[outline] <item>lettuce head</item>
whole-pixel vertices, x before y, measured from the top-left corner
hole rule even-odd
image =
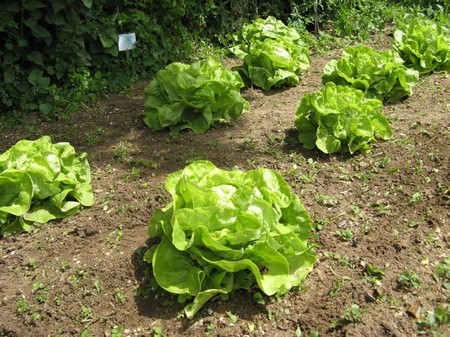
[[[388,120],[381,112],[383,104],[379,99],[368,99],[362,91],[349,86],[342,86],[336,85],[332,82],[328,82],[321,91],[306,94],[297,106],[295,124],[299,132],[298,139],[305,148],[312,149],[316,147],[323,152],[328,154],[338,152],[349,152],[353,154],[357,151],[367,151],[371,149],[369,143],[375,141],[377,137],[384,139],[389,139],[392,133]]]
[[[92,206],[94,201],[91,179],[90,167],[85,152],[77,156],[74,148],[69,143],[63,142],[53,144],[49,136],[44,136],[34,141],[22,140],[0,155],[0,236],[5,236],[32,229],[32,223],[45,223],[54,219],[63,218],[76,214],[82,206]]]
[[[267,295],[286,292],[292,288],[301,284],[313,267],[315,260],[315,255],[307,243],[311,227],[310,217],[297,196],[293,194],[283,177],[277,172],[264,168],[248,171],[219,169],[209,161],[195,161],[182,170],[169,175],[166,181],[166,188],[173,200],[164,208],[154,213],[148,226],[148,233],[151,238],[160,238],[159,242],[149,248],[143,258],[152,265],[153,274],[160,287],[185,299],[194,299],[184,308],[189,319],[209,300],[216,296],[226,294],[238,289],[248,290],[256,285]]]
[[[250,24],[244,25],[241,31],[235,35],[236,45],[231,48],[232,52],[243,61],[243,65],[236,68],[245,80],[265,90],[270,90],[271,87],[293,86],[299,83],[299,75],[308,69],[311,62],[308,49],[295,29],[285,26],[283,22],[270,16],[264,20],[260,18],[255,20]]]
[[[427,74],[431,72],[441,72],[450,73],[450,26],[428,19],[424,15],[414,16],[406,16],[403,23],[398,27],[394,33],[394,48],[404,60],[406,65],[418,71],[422,74]]]
[[[342,57],[338,60],[332,60],[325,65],[322,78],[323,83],[332,82],[338,85],[348,85],[365,92],[368,97],[373,98],[377,98],[386,102],[393,102],[412,94],[412,89],[419,79],[419,75],[418,71],[406,68],[403,64],[402,58],[395,52],[391,50],[382,52],[376,51],[369,47],[364,45],[356,47],[347,47],[343,52]]]
[[[183,129],[190,129],[197,133],[202,133],[207,131],[214,122],[229,122],[247,112],[250,104],[241,96],[240,89],[245,86],[238,73],[227,69],[217,60],[209,58],[189,65],[189,64],[174,62],[158,72],[155,77],[143,91],[146,99],[144,109],[144,121],[152,130],[161,130],[168,127],[174,134]]]

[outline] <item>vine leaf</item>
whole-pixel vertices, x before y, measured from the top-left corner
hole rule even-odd
[[[86,7],[90,9],[92,6],[92,0],[82,0],[83,3]]]

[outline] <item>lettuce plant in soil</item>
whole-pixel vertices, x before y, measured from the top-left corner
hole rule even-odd
[[[349,85],[357,89],[364,91],[369,98],[376,98],[388,102],[394,102],[404,97],[412,95],[412,89],[419,79],[419,73],[415,70],[406,68],[403,64],[403,59],[395,52],[391,50],[382,52],[376,51],[365,45],[361,45],[357,47],[349,47],[344,50],[342,56],[339,60],[331,60],[325,65],[322,78],[323,83],[332,82],[338,85]]]
[[[218,168],[210,161],[196,161],[183,169],[168,176],[165,183],[166,188],[173,200],[162,209],[154,213],[148,226],[148,233],[151,238],[160,238],[159,242],[150,247],[145,253],[144,260],[152,265],[153,274],[159,286],[171,293],[176,294],[183,299],[193,299],[185,308],[186,315],[190,318],[208,301],[216,296],[230,293],[238,289],[250,290],[256,285],[267,295],[283,293],[301,284],[312,269],[316,258],[307,241],[311,228],[310,217],[298,197],[292,193],[287,183],[280,174],[272,170],[263,168],[249,171],[233,170],[229,171]]]
[[[206,132],[214,122],[229,122],[247,112],[250,104],[241,96],[240,89],[245,86],[238,73],[227,69],[217,60],[210,58],[189,65],[189,64],[174,62],[158,72],[144,91],[146,100],[144,110],[145,114],[144,121],[152,130],[161,130],[168,127],[174,134],[183,129],[191,129],[197,133]]]
[[[450,27],[441,23],[433,21],[422,16],[415,17],[407,16],[402,24],[398,27],[394,33],[394,48],[405,61],[405,65],[417,70],[422,74],[426,74],[432,72],[443,72],[450,73]]]
[[[271,87],[293,86],[299,83],[299,75],[308,69],[311,63],[308,49],[295,29],[285,26],[282,21],[269,16],[264,20],[259,18],[255,20],[250,24],[244,25],[241,31],[235,35],[236,45],[231,48],[232,52],[243,61],[243,65],[235,68],[242,76],[253,84],[265,90],[270,90]]]
[[[338,152],[349,152],[353,154],[357,151],[368,151],[370,147],[369,143],[375,141],[377,137],[384,139],[391,138],[392,132],[387,119],[382,112],[383,105],[379,99],[368,99],[362,91],[349,86],[342,86],[336,85],[332,82],[328,82],[321,91],[306,94],[297,106],[295,124],[299,132],[298,139],[305,148],[312,149],[316,147],[323,152],[328,154]]]
[[[68,143],[63,142],[52,144],[50,136],[44,136],[34,141],[22,140],[0,155],[0,235],[5,236],[25,231],[31,231],[33,223],[46,223],[51,220],[71,216],[78,212],[82,206],[92,206],[94,201],[89,164],[87,160],[87,155],[83,153],[77,156],[74,148]]]

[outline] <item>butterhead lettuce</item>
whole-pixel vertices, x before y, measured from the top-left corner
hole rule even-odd
[[[63,142],[52,144],[50,136],[44,136],[34,141],[21,140],[0,156],[0,235],[5,236],[24,231],[32,230],[32,222],[45,223],[53,219],[68,217],[78,212],[81,206],[92,206],[94,201],[89,164],[85,153],[77,156],[73,147],[68,143]]]
[[[238,73],[227,69],[217,60],[210,58],[190,64],[175,62],[157,72],[154,78],[143,91],[146,99],[144,109],[145,114],[144,121],[152,130],[160,130],[167,128],[176,133],[183,129],[191,129],[197,133],[206,132],[214,122],[229,122],[247,112],[249,108],[248,102],[241,96],[240,89],[245,86]]]
[[[286,292],[295,286],[299,286],[313,267],[315,255],[306,242],[311,230],[311,222],[308,214],[297,195],[293,194],[283,177],[275,171],[263,168],[249,171],[219,169],[209,161],[195,161],[182,170],[169,175],[166,181],[166,188],[173,200],[164,208],[154,213],[148,226],[148,233],[151,238],[160,238],[159,242],[148,249],[144,257],[145,261],[152,264],[153,274],[159,286],[167,291],[194,300],[185,307],[186,314],[190,319],[209,300],[218,295],[227,294],[237,289],[249,289],[256,285],[267,295]]]
[[[395,52],[391,50],[382,52],[376,51],[369,47],[364,45],[356,47],[348,47],[343,51],[342,56],[339,60],[331,60],[324,67],[322,79],[323,83],[332,82],[338,85],[348,85],[361,90],[370,98],[377,98],[386,102],[394,102],[404,97],[412,95],[412,89],[419,79],[419,73],[415,70],[406,68],[403,64],[402,58]]]
[[[404,60],[407,66],[417,70],[422,74],[426,74],[432,72],[443,72],[450,73],[450,28],[440,23],[430,20],[423,16],[419,16],[415,17],[407,16],[402,23],[394,33],[394,48]]]
[[[332,82],[328,82],[321,91],[306,94],[297,106],[295,124],[299,132],[298,139],[305,148],[312,149],[316,147],[323,152],[328,154],[338,152],[349,152],[353,154],[357,151],[368,151],[370,147],[369,143],[376,140],[376,138],[389,139],[392,133],[388,120],[382,113],[382,102],[377,99],[368,99],[362,91],[349,86],[342,86],[336,85]]]
[[[295,29],[285,26],[283,22],[270,16],[265,19],[258,18],[250,24],[244,25],[241,31],[237,34],[234,37],[237,44],[231,48],[232,52],[243,61],[243,65],[236,68],[244,79],[265,90],[270,90],[271,87],[293,86],[299,83],[299,75],[308,69],[311,63],[308,50],[300,36]]]

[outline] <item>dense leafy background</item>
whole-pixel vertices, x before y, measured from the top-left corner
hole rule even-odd
[[[0,112],[15,116],[22,112],[38,110],[45,116],[53,116],[99,94],[118,91],[133,81],[148,77],[172,61],[186,61],[210,52],[212,44],[226,45],[230,42],[232,34],[254,18],[272,15],[291,25],[309,37],[311,43],[318,44],[307,32],[320,28],[321,37],[328,37],[329,33],[340,36],[349,36],[365,39],[373,32],[381,29],[387,24],[401,17],[406,10],[413,11],[424,10],[430,17],[437,18],[448,13],[448,1],[425,0],[415,1],[408,0],[383,2],[372,0],[321,0],[305,2],[283,1],[262,1],[248,0],[223,2],[218,0],[197,1],[191,0],[148,0],[138,1],[116,0],[111,1],[73,0],[35,0],[23,1],[5,0],[0,5],[2,16],[0,24],[0,75],[4,84],[0,87]],[[134,50],[119,53],[117,46],[117,33],[136,32],[138,44]],[[327,39],[317,49],[328,46]]]

